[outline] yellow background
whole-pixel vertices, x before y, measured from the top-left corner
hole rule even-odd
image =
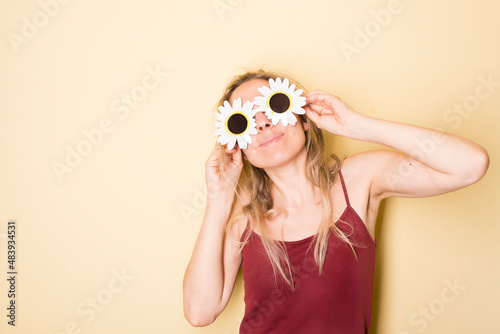
[[[471,187],[430,199],[387,199],[380,216],[372,333],[387,334],[430,333],[499,333],[500,296],[498,259],[500,254],[498,145],[500,117],[500,1],[328,1],[262,0],[128,1],[66,0],[65,5],[51,0],[2,1],[0,5],[0,274],[0,333],[199,333],[236,334],[243,311],[242,283],[239,279],[229,305],[212,326],[192,328],[182,315],[182,278],[200,226],[204,204],[204,163],[214,143],[213,108],[227,82],[235,73],[260,67],[288,72],[309,90],[319,89],[336,94],[360,112],[381,118],[449,131],[482,144],[490,152],[491,167],[484,179]],[[17,220],[17,327],[7,326],[7,221]],[[328,137],[332,150],[342,156],[377,147],[343,138]],[[64,164],[70,149],[87,153],[76,166],[58,177],[53,164]],[[447,291],[445,304],[441,297],[447,281],[465,287],[455,295]],[[480,88],[481,100],[474,96],[482,79],[497,82],[486,98],[486,87]],[[358,52],[347,56],[340,47],[358,44]],[[452,107],[466,103],[470,111],[458,115]],[[134,93],[128,115],[122,99]],[[89,146],[84,133],[93,133],[96,144]],[[378,12],[392,8],[390,19]],[[161,72],[154,82],[148,71]],[[97,300],[96,310],[91,311],[92,300]],[[361,37],[366,28],[371,36]]]

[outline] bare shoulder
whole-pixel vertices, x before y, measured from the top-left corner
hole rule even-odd
[[[372,166],[377,166],[385,163],[389,159],[399,156],[398,152],[396,152],[389,150],[372,150],[355,154],[348,157],[344,160],[344,165],[348,165],[348,168],[361,171],[365,173],[372,169],[365,164],[369,164]]]
[[[399,153],[388,150],[371,150],[349,156],[345,159],[342,165],[342,174],[347,179],[353,179],[358,180],[355,182],[362,182],[367,185],[371,184],[373,180],[379,173],[380,169],[386,165],[388,160],[396,159],[399,157]]]

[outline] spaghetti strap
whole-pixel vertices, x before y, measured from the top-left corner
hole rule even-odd
[[[250,227],[249,220],[247,219],[246,225],[244,230],[240,237],[240,242],[242,242],[248,237],[246,236],[252,233],[252,231]]]
[[[350,203],[347,191],[343,177],[341,170],[338,171],[341,182],[345,198],[347,206],[348,207],[350,207]]]

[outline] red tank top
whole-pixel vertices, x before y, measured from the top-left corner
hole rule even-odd
[[[291,291],[278,277],[278,284],[276,285],[271,265],[260,238],[255,232],[246,230],[246,233],[251,233],[249,241],[242,250],[243,260],[242,264],[245,295],[245,314],[240,327],[240,334],[273,334],[295,333],[306,334],[355,334],[368,333],[370,323],[375,261],[376,242],[370,236],[362,220],[350,205],[342,174],[339,172],[347,206],[336,225],[346,233],[350,233],[352,229],[339,221],[344,221],[354,228],[352,238],[365,246],[355,248],[358,261],[349,246],[331,231],[323,273],[319,275],[313,252],[314,246],[307,252],[314,235],[298,241],[284,242],[293,269],[296,291]]]

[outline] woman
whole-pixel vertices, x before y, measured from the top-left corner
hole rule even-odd
[[[184,280],[184,311],[187,319],[193,326],[204,326],[213,322],[225,307],[231,295],[241,265],[245,284],[245,313],[239,333],[368,333],[370,322],[375,259],[375,225],[380,201],[391,196],[410,197],[432,196],[456,190],[476,182],[482,178],[488,168],[489,160],[487,152],[477,144],[457,136],[414,126],[377,119],[356,112],[337,97],[321,91],[306,93],[305,115],[300,115],[295,125],[273,124],[261,111],[254,114],[258,132],[244,150],[217,144],[206,163],[206,174],[208,198],[202,225]],[[269,86],[268,79],[276,79],[280,75],[260,70],[236,77],[228,86],[219,104],[241,98],[243,102],[256,100],[261,86]],[[337,135],[387,146],[395,150],[369,151],[340,160],[326,153],[322,130]]]

